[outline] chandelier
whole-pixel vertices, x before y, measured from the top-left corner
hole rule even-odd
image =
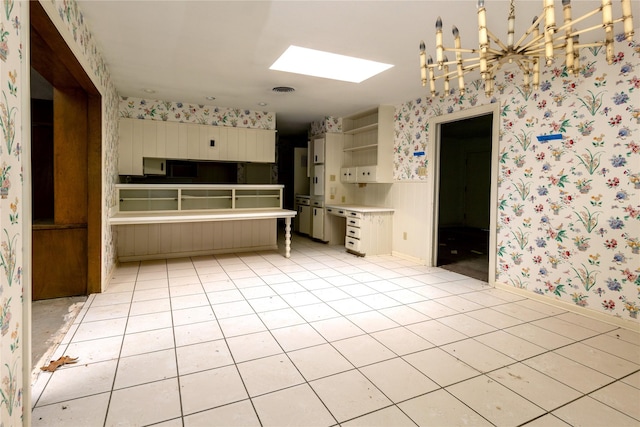
[[[565,57],[565,65],[568,71],[577,75],[580,69],[579,58],[579,48],[605,46],[607,62],[611,64],[614,59],[614,24],[622,22],[625,38],[630,41],[634,33],[631,10],[631,0],[621,0],[622,8],[622,18],[612,19],[612,0],[602,0],[601,6],[575,19],[571,19],[571,0],[562,0],[563,12],[563,22],[561,26],[556,25],[553,0],[543,0],[543,13],[538,17],[534,17],[532,24],[516,42],[514,37],[515,27],[515,11],[514,0],[510,0],[508,20],[507,43],[500,41],[487,27],[484,0],[478,0],[477,5],[479,44],[478,49],[465,49],[461,47],[461,40],[458,28],[453,26],[454,47],[443,47],[442,21],[440,17],[436,20],[436,61],[426,55],[424,40],[420,44],[420,63],[422,86],[429,84],[431,97],[436,95],[436,79],[444,79],[444,94],[450,94],[450,80],[457,77],[459,91],[462,96],[465,92],[464,75],[478,68],[484,84],[486,96],[491,96],[493,92],[493,75],[504,63],[516,63],[523,73],[523,86],[526,91],[539,88],[540,62],[544,60],[547,65],[553,64],[556,52]],[[599,42],[579,44],[579,35],[597,29],[604,29],[604,40]],[[574,25],[599,13],[602,13],[602,24],[579,30],[574,29]],[[451,60],[446,56],[447,51],[455,55],[455,60]],[[544,17],[544,27],[539,30]]]

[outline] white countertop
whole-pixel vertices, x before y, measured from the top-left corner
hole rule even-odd
[[[342,204],[330,204],[325,206],[325,208],[330,208],[342,210],[346,210],[364,213],[391,212],[395,212],[393,208],[380,207],[360,205]]]
[[[114,225],[154,224],[161,223],[177,223],[198,222],[221,221],[233,221],[258,219],[291,218],[296,216],[298,211],[282,209],[257,209],[253,210],[249,209],[242,209],[242,210],[219,212],[203,212],[197,213],[184,211],[175,213],[167,212],[153,213],[155,212],[133,213],[120,212],[114,215],[109,218],[109,224]]]

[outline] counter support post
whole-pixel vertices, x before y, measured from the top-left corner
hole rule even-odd
[[[291,236],[291,217],[285,217],[285,256],[286,258],[290,258]]]

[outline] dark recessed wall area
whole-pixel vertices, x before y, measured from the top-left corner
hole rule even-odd
[[[33,222],[40,223],[54,222],[54,174],[53,159],[54,155],[53,126],[53,100],[31,99],[31,121],[32,125],[31,132],[32,136],[31,141],[33,198],[32,202],[33,208]]]

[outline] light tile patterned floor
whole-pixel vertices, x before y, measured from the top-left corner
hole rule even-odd
[[[132,263],[119,266],[106,293],[91,296],[54,356],[78,356],[80,362],[52,373],[41,373],[33,389],[33,426],[113,426],[117,425],[200,426],[342,426],[565,425],[640,425],[640,337],[635,333],[549,306],[438,268],[429,268],[388,256],[358,258],[341,249],[294,236],[292,256],[289,260],[276,252],[213,256]]]

